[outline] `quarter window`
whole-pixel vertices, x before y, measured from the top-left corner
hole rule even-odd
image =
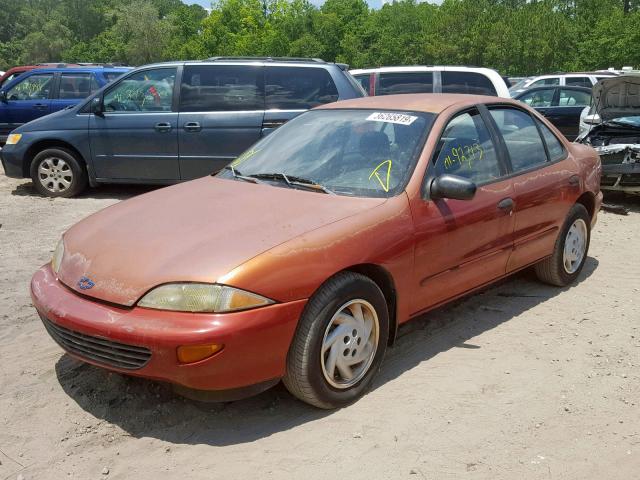
[[[354,79],[358,82],[367,93],[370,91],[370,74],[363,74],[361,75],[353,75]]]
[[[93,79],[93,75],[89,73],[62,73],[60,80],[60,84],[58,97],[61,99],[83,99],[90,95],[94,90],[97,85]]]
[[[592,83],[589,77],[566,77],[565,80],[565,84],[568,86],[579,86],[591,88],[592,87]]]
[[[265,78],[266,108],[271,109],[293,110],[308,109],[338,100],[338,92],[335,84],[328,71],[323,68],[301,67],[267,67]]]
[[[548,89],[543,89],[531,91],[524,94],[520,96],[519,100],[533,108],[540,107],[548,107],[552,106],[552,103],[555,89],[552,88]]]
[[[444,71],[441,73],[442,85],[442,93],[460,93],[469,94],[488,95],[495,96],[497,93],[493,84],[489,78],[482,74],[474,72],[458,72]]]
[[[378,86],[376,90],[376,95],[386,95],[406,93],[433,93],[433,72],[403,72],[401,73],[383,73],[379,74]]]
[[[578,90],[565,89],[561,89],[560,92],[558,106],[586,106],[590,105],[591,101],[591,95],[590,93]]]
[[[43,74],[41,75],[33,75],[26,78],[8,90],[7,95],[8,100],[16,101],[31,100],[37,100],[48,99],[50,95],[50,91],[53,81],[53,75],[49,74]]]
[[[536,119],[536,121],[541,131],[546,144],[549,155],[550,162],[553,162],[562,159],[565,155],[565,150],[562,144],[549,128],[542,122]]]
[[[489,110],[504,140],[511,162],[514,172],[522,171],[546,163],[547,159],[545,148],[537,128],[531,116],[523,111],[511,108],[497,108]]]
[[[174,67],[161,69],[141,71],[124,79],[104,95],[104,111],[111,112],[141,111],[148,112],[162,112],[171,111],[176,70]]]
[[[559,77],[548,77],[550,78],[545,78],[537,80],[530,84],[528,88],[533,87],[540,86],[555,85],[559,85]]]
[[[466,178],[476,183],[482,183],[497,179],[501,176],[501,172],[496,152],[488,130],[477,109],[461,114],[452,119],[444,130],[439,142],[435,159],[435,170],[436,176],[444,174],[452,174]]]
[[[195,65],[193,66],[185,66],[182,79],[180,103],[180,110],[184,112],[227,111],[241,111],[260,110],[264,109],[264,99],[262,88],[263,67],[255,66],[223,66]]]

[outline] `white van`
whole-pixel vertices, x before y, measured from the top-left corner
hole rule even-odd
[[[504,80],[499,73],[492,69],[460,66],[397,66],[366,69],[356,69],[349,71],[360,83],[370,95],[385,95],[405,93],[460,93],[489,95],[510,98],[508,87]]]

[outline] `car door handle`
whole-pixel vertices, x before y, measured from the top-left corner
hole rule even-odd
[[[184,124],[184,130],[190,132],[196,132],[201,131],[202,127],[199,122],[188,122]]]
[[[276,120],[278,119],[274,120],[267,120],[263,121],[262,127],[265,128],[277,128],[281,126],[287,122],[287,120],[285,119]]]
[[[33,105],[33,108],[39,110],[44,110],[48,108],[47,104],[38,103]]]
[[[515,204],[514,200],[511,198],[506,198],[497,203],[497,208],[500,210],[507,212],[512,213],[514,208]]]
[[[167,132],[171,130],[172,128],[171,124],[167,122],[160,122],[155,124],[154,129],[159,132]]]

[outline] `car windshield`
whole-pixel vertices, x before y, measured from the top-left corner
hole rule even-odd
[[[427,134],[435,118],[435,114],[382,110],[336,110],[310,111],[287,123],[243,153],[218,175],[224,178],[235,178],[239,180],[256,180],[290,188],[312,188],[318,192],[367,197],[390,197],[400,192],[405,186],[413,170]]]

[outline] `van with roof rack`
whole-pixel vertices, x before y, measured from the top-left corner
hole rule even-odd
[[[262,137],[306,110],[334,101],[361,97],[367,94],[348,72],[348,66],[314,59],[264,57],[214,57],[206,60],[157,63],[137,68],[74,107],[31,122],[13,131],[0,154],[6,175],[15,178],[32,178],[36,189],[46,197],[73,196],[83,190],[87,184],[120,183],[168,184],[203,176],[220,170]]]

